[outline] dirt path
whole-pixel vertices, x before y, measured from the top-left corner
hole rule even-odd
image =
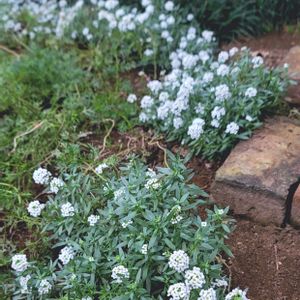
[[[249,297],[253,300],[300,300],[300,231],[290,228],[283,229],[272,226],[264,227],[247,220],[237,219],[237,228],[230,237],[228,243],[231,247],[235,257],[230,260],[232,275],[232,282],[233,286],[239,286],[242,288],[249,288]]]

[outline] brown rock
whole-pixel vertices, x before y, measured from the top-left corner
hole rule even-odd
[[[300,226],[300,186],[299,186],[294,196],[292,204],[292,210],[291,215],[292,223],[297,226]]]
[[[289,67],[288,72],[291,79],[296,80],[300,80],[300,45],[299,45],[291,48],[283,60],[283,64],[286,63],[290,66]]]
[[[216,202],[224,205],[228,205],[233,209],[236,214],[242,214],[247,216],[262,223],[273,223],[280,225],[284,218],[286,199],[289,187],[296,182],[300,174],[300,125],[293,122],[286,118],[280,118],[278,117],[267,121],[264,127],[256,131],[252,138],[246,141],[242,141],[236,146],[223,165],[218,171],[212,189],[212,195]]]
[[[293,104],[300,105],[300,46],[293,46],[289,51],[283,60],[282,64],[286,63],[289,65],[289,69],[288,74],[289,74],[289,78],[295,81],[295,85],[290,86],[288,90],[287,97],[284,99],[289,102]]]

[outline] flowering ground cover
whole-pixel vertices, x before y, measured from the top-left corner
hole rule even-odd
[[[0,277],[4,294],[15,299],[199,299],[247,300],[246,292],[238,288],[232,290],[223,269],[222,257],[232,255],[225,242],[233,228],[233,221],[227,216],[228,210],[207,205],[206,216],[198,216],[198,206],[210,204],[207,195],[201,188],[191,184],[192,172],[184,167],[191,155],[182,161],[167,151],[159,142],[158,134],[162,134],[170,141],[187,145],[191,154],[218,160],[231,149],[238,140],[250,138],[252,131],[262,125],[265,116],[281,108],[280,100],[287,86],[286,68],[265,69],[262,57],[252,57],[248,50],[235,48],[219,52],[216,37],[212,31],[200,28],[192,12],[171,1],[157,1],[143,0],[137,5],[123,5],[116,0],[98,1],[17,1],[1,0],[0,5],[0,71],[0,125],[1,179],[0,186],[4,244],[0,264],[5,272]],[[149,170],[144,161],[147,156],[142,152],[139,159],[117,149],[120,142],[110,138],[113,130],[123,133],[138,125],[157,133],[148,140],[148,144],[164,150],[164,165]],[[14,243],[6,237],[20,228],[30,232],[31,238],[23,244]],[[101,136],[101,147],[81,141],[91,134]],[[138,89],[126,76],[128,72],[147,84]],[[103,153],[111,146],[115,155],[104,157]]]

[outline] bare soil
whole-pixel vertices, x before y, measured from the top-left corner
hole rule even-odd
[[[239,48],[245,46],[249,48],[254,55],[259,55],[263,57],[266,65],[272,67],[280,65],[284,57],[292,46],[300,45],[300,32],[291,33],[284,31],[281,32],[272,32],[265,35],[261,37],[255,38],[245,38],[234,41],[228,44],[222,46],[223,49],[229,49],[234,46]]]

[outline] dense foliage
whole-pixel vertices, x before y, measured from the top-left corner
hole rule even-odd
[[[182,161],[172,155],[168,168],[149,169],[137,159],[132,158],[130,162],[119,167],[108,162],[100,164],[95,170],[94,174],[83,174],[77,166],[67,169],[59,178],[53,177],[48,170],[40,168],[34,172],[33,177],[36,183],[45,185],[50,198],[45,204],[36,199],[28,204],[28,213],[34,218],[40,217],[46,240],[53,243],[54,255],[38,262],[29,260],[22,254],[16,254],[11,261],[17,277],[16,282],[15,299],[24,299],[49,298],[52,294],[55,298],[64,297],[71,299],[93,299],[97,296],[101,299],[164,299],[168,296],[172,299],[205,299],[210,294],[213,299],[224,299],[228,283],[223,276],[219,258],[222,252],[232,255],[224,242],[232,228],[232,221],[226,216],[227,210],[219,209],[207,210],[207,218],[201,219],[198,215],[197,207],[207,203],[207,194],[190,182],[192,173],[183,164],[188,160]],[[225,299],[247,299],[242,291],[236,290],[232,296]]]
[[[0,215],[1,229],[0,276],[1,286],[10,298],[12,291],[16,299],[64,299],[167,299],[210,299],[247,300],[244,292],[236,289],[229,293],[226,279],[222,277],[221,255],[231,253],[223,242],[232,229],[232,221],[226,216],[227,210],[208,210],[206,221],[197,216],[197,206],[207,202],[199,199],[207,196],[201,189],[190,184],[190,173],[181,162],[173,158],[170,167],[147,171],[145,165],[135,159],[121,167],[111,158],[91,172],[103,151],[111,146],[114,130],[124,132],[140,124],[164,133],[171,139],[189,145],[192,151],[209,158],[218,157],[231,149],[238,139],[248,138],[254,129],[261,125],[264,115],[277,110],[286,86],[285,69],[269,70],[263,67],[261,57],[251,57],[247,50],[233,49],[218,54],[217,40],[213,32],[205,29],[214,29],[225,38],[256,31],[258,7],[267,7],[260,12],[268,25],[273,7],[265,2],[218,1],[182,2],[151,0],[134,1],[100,0],[83,1],[29,0],[0,0]],[[18,279],[13,283],[8,267],[11,263]],[[295,11],[283,1],[280,5],[288,10]],[[33,173],[40,166],[47,166],[52,173],[41,168]],[[89,139],[91,135],[97,139],[94,145]]]
[[[203,31],[201,36],[197,35],[196,29],[190,28],[186,37],[182,37],[178,49],[170,54],[170,61],[173,69],[159,81],[155,80],[148,83],[150,94],[145,96],[141,99],[141,108],[140,121],[152,125],[161,131],[166,132],[171,140],[179,140],[183,144],[188,144],[194,153],[200,153],[209,159],[218,157],[232,148],[238,139],[248,139],[254,130],[260,126],[265,114],[278,110],[280,106],[282,97],[287,85],[287,72],[283,69],[268,69],[263,66],[263,58],[250,56],[247,49],[232,48],[229,52],[223,51],[215,58],[214,49],[211,44],[213,32]]]

